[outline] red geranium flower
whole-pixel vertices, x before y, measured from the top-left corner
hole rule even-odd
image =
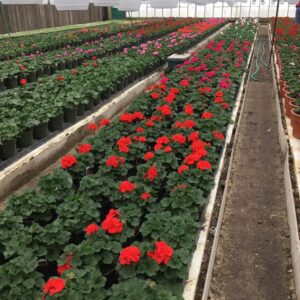
[[[154,158],[154,153],[152,152],[148,152],[144,154],[144,160],[148,161],[150,159]]]
[[[214,117],[214,114],[210,112],[203,112],[202,117],[202,119],[209,119]]]
[[[102,223],[102,229],[106,231],[110,234],[114,234],[119,233],[123,231],[123,224],[118,218],[120,215],[118,211],[113,209],[111,209],[106,217],[106,218]]]
[[[94,62],[92,63],[93,67],[97,67],[98,66],[97,62]]]
[[[217,91],[215,94],[216,97],[223,97],[223,92],[221,91]]]
[[[78,149],[78,152],[83,154],[85,153],[89,153],[92,149],[92,145],[90,144],[83,144],[79,146],[78,145],[77,151]]]
[[[174,252],[174,250],[166,243],[162,241],[158,241],[154,243],[156,247],[155,251],[148,251],[147,256],[155,260],[158,264],[163,264],[167,265],[172,256]]]
[[[172,140],[177,143],[181,144],[181,145],[185,143],[186,141],[186,137],[184,135],[180,134],[176,134],[172,136]]]
[[[20,65],[19,70],[20,68],[20,70],[22,73],[25,69],[24,65]]]
[[[57,78],[58,81],[64,81],[64,77],[62,75],[58,75]]]
[[[178,169],[178,173],[181,174],[185,171],[189,169],[190,168],[186,165],[181,165]]]
[[[223,102],[223,98],[221,97],[216,97],[214,101],[214,103],[222,103]]]
[[[129,265],[133,263],[135,263],[139,261],[141,256],[141,252],[139,248],[135,246],[130,246],[121,250],[119,260],[121,265]]]
[[[157,93],[152,93],[151,96],[152,99],[159,99],[160,97],[161,96]]]
[[[118,144],[119,150],[120,152],[124,152],[128,153],[129,152],[129,148],[128,145],[132,144],[130,137],[124,137],[120,138],[117,142],[117,146]]]
[[[198,140],[199,138],[199,132],[197,131],[194,132],[189,135],[189,136],[188,140],[193,142],[194,141]]]
[[[148,121],[144,124],[148,127],[154,127],[154,122],[151,120]]]
[[[158,111],[161,111],[162,115],[167,116],[172,114],[172,111],[169,105],[162,105],[164,106],[160,106],[156,108]]]
[[[64,289],[66,284],[66,280],[61,278],[51,278],[44,284],[43,289],[44,292],[47,296],[48,294],[51,296],[60,292]]]
[[[189,87],[189,81],[185,79],[181,80],[179,84],[181,84],[179,85],[187,88]]]
[[[97,224],[93,223],[89,225],[83,230],[85,231],[87,235],[90,235],[97,232],[100,228]]]
[[[190,104],[186,104],[184,108],[185,113],[188,115],[193,115],[194,111],[193,110],[193,106]]]
[[[177,88],[171,88],[170,91],[170,93],[177,94],[181,93],[179,92],[181,91]]]
[[[119,185],[119,187],[118,187],[121,192],[123,193],[127,192],[131,192],[135,189],[136,185],[136,184],[129,182],[131,181],[125,180],[127,181],[122,181]]]
[[[87,127],[89,131],[95,131],[99,128],[98,127],[95,123],[90,123],[90,125],[89,123]]]
[[[214,131],[213,133],[214,137],[218,138],[216,139],[224,140],[224,136],[221,132],[217,131]]]
[[[118,168],[120,162],[122,165],[124,162],[124,158],[122,157],[114,156],[110,156],[106,161],[106,166],[111,167]]]
[[[74,256],[70,255],[67,258],[66,263],[63,265],[58,266],[57,269],[58,274],[61,275],[67,270],[71,269],[71,267],[70,263],[73,257]]]
[[[21,79],[20,82],[21,85],[24,86],[27,84],[27,80],[25,79]]]
[[[172,147],[168,146],[164,148],[164,152],[166,152],[167,153],[172,151]]]
[[[144,193],[139,197],[143,200],[146,200],[150,198],[151,196],[151,194],[149,193]]]
[[[63,169],[67,169],[71,167],[77,163],[77,162],[76,158],[72,155],[68,155],[64,156],[61,160],[61,166]]]
[[[148,170],[145,176],[145,178],[149,179],[150,181],[154,181],[157,176],[158,176],[158,172],[156,168],[153,166],[151,166]]]
[[[158,138],[157,137],[156,143],[159,144],[168,144],[169,142],[169,138],[166,136],[162,136]]]
[[[110,125],[110,120],[108,119],[104,119],[100,121],[100,127],[102,127]]]
[[[211,163],[207,161],[199,161],[197,164],[197,168],[201,170],[205,170],[210,169],[212,168]]]
[[[92,60],[97,60],[97,57],[96,56],[92,56]]]
[[[76,69],[72,69],[71,73],[74,75],[78,74],[77,73],[77,70]]]
[[[123,113],[119,118],[119,120],[122,122],[132,123],[134,120],[134,118],[132,114],[127,112]]]
[[[136,130],[137,133],[141,133],[144,132],[145,129],[141,127],[137,127]]]

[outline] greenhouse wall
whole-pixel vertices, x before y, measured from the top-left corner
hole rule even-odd
[[[180,2],[177,8],[169,9],[155,9],[151,8],[150,4],[142,4],[140,10],[137,12],[127,13],[128,17],[140,18],[163,17],[203,17],[208,18],[213,17],[217,18],[222,17],[228,18],[229,17],[235,18],[246,17],[255,17],[266,18],[275,16],[276,10],[276,5],[277,1],[268,0],[262,1],[257,1],[249,0],[245,3],[237,2],[234,6],[230,7],[227,3],[223,2],[212,3],[205,6],[201,6],[190,3]],[[280,2],[279,16],[284,17],[294,17],[296,8],[294,4],[289,4],[286,2]]]
[[[90,5],[88,10],[84,11],[57,11],[54,5],[3,5],[3,12],[7,22],[7,26],[5,26],[4,18],[0,17],[0,34],[10,32],[26,31],[43,28],[63,26],[65,25],[87,23],[105,20],[108,18],[107,8],[99,7],[92,5]]]

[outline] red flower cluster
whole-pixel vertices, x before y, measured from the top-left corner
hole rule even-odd
[[[222,140],[224,140],[224,136],[221,132],[217,131],[214,131],[213,134],[215,138]]]
[[[57,77],[57,81],[64,81],[65,78],[61,75],[58,75]]]
[[[72,155],[68,155],[64,156],[61,160],[61,166],[63,169],[67,169],[71,167],[77,163],[77,158]]]
[[[156,166],[151,166],[148,170],[144,177],[145,178],[151,180],[149,181],[154,181],[157,176],[158,176],[158,172],[156,168],[154,167]]]
[[[123,231],[123,224],[119,219],[120,215],[119,211],[111,208],[106,218],[102,223],[102,229],[106,231],[110,234],[114,234],[119,233]]]
[[[192,120],[185,120],[183,123],[179,121],[175,122],[175,128],[187,128],[191,129],[195,126],[195,122]]]
[[[152,152],[148,152],[144,154],[144,160],[147,161],[153,158],[154,158],[154,153]]]
[[[106,166],[116,168],[118,168],[120,164],[124,164],[124,158],[119,156],[120,157],[116,156],[110,156],[106,161]]]
[[[154,99],[159,99],[160,97],[160,95],[159,94],[154,92],[155,93],[151,93],[151,98]]]
[[[157,137],[156,144],[154,147],[155,152],[156,151],[164,147],[163,146],[163,145],[167,145],[169,142],[169,138],[167,136],[163,136],[158,138]]]
[[[90,123],[90,125],[89,123],[87,127],[88,131],[91,131],[92,132],[97,130],[98,128],[98,126],[94,123]]]
[[[118,144],[119,150],[120,152],[124,152],[128,153],[129,152],[129,148],[128,146],[132,144],[130,137],[124,137],[120,138],[117,142],[117,146]]]
[[[130,246],[121,250],[119,260],[121,265],[129,265],[133,263],[135,263],[139,261],[141,256],[141,252],[140,249],[135,246]]]
[[[104,119],[100,121],[100,127],[103,127],[111,125],[110,124],[110,120],[108,119]]]
[[[182,86],[186,88],[190,87],[189,86],[189,81],[185,79],[184,79],[182,80],[181,80],[179,84],[181,85],[179,86]]]
[[[199,161],[197,164],[197,168],[201,170],[205,170],[210,169],[212,168],[211,163],[207,161]]]
[[[185,171],[189,169],[190,168],[186,165],[181,165],[178,169],[178,174],[181,174]]]
[[[70,264],[73,257],[74,256],[70,255],[67,258],[66,263],[63,265],[58,266],[57,269],[58,274],[61,275],[67,270],[71,269],[71,265]]]
[[[48,295],[52,296],[60,292],[64,289],[66,284],[66,280],[61,278],[51,278],[44,284],[43,289],[43,290],[45,294],[46,295],[50,294]]]
[[[20,83],[21,86],[25,86],[27,83],[27,79],[22,79],[21,78]]]
[[[182,145],[183,144],[186,142],[186,137],[184,135],[180,134],[176,134],[172,136],[172,141],[173,141]]]
[[[139,197],[143,200],[146,200],[150,198],[151,196],[151,194],[149,193],[144,193]]]
[[[122,122],[131,123],[135,121],[136,120],[142,120],[144,119],[144,115],[140,112],[135,112],[131,114],[131,113],[126,112],[120,116],[119,119]]]
[[[203,112],[202,117],[202,119],[209,119],[214,117],[214,114],[210,112]]]
[[[136,185],[136,184],[129,182],[131,181],[125,180],[127,181],[122,181],[119,185],[118,189],[123,193],[127,192],[131,192],[135,189]]]
[[[186,104],[184,108],[185,113],[188,115],[193,115],[194,111],[193,110],[193,106],[190,104]]]
[[[161,111],[162,115],[167,116],[168,116],[172,114],[172,111],[169,105],[162,105],[164,106],[159,106],[155,109],[157,109],[157,111]]]
[[[82,154],[87,153],[89,153],[92,149],[92,145],[90,144],[83,144],[79,146],[78,145],[77,151],[78,149],[78,152]]]
[[[210,93],[211,92],[211,88],[209,87],[203,87],[205,88],[200,87],[198,90],[201,95],[205,95],[206,93]]]
[[[90,235],[97,232],[100,228],[97,224],[93,223],[89,225],[83,230],[85,231],[87,235]]]
[[[162,241],[158,241],[156,242],[155,243],[156,249],[153,251],[148,251],[147,253],[148,257],[152,258],[154,260],[159,264],[163,264],[167,265],[172,256],[174,252],[174,250],[166,243]]]

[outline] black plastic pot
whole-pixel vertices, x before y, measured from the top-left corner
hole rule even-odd
[[[101,94],[101,99],[104,100],[109,99],[111,96],[111,91],[109,90],[105,90],[107,91],[103,91]]]
[[[36,73],[34,72],[32,72],[28,74],[27,77],[28,82],[35,82],[37,80]]]
[[[25,148],[31,146],[33,143],[33,129],[29,129],[25,131],[21,134],[21,135],[17,140],[17,147],[20,148]]]
[[[48,128],[48,122],[44,123],[38,125],[33,128],[33,137],[36,139],[41,139],[47,137],[49,133]]]
[[[17,77],[15,78],[7,78],[5,81],[5,86],[8,88],[16,88],[18,85],[18,79]]]
[[[64,116],[65,115],[61,114],[55,117],[51,118],[50,117],[49,123],[49,127],[50,131],[63,130],[64,128]]]
[[[4,82],[3,80],[0,80],[0,91],[3,91],[5,89]]]
[[[75,107],[71,108],[68,108],[64,110],[64,122],[68,123],[72,123],[76,122],[77,118],[77,108]]]
[[[4,160],[9,159],[7,158],[13,157],[16,153],[16,140],[11,140],[9,141],[4,141],[2,145],[0,145],[0,158]]]
[[[120,90],[124,89],[124,82],[122,81],[118,83],[117,86],[117,91],[122,91]]]
[[[93,105],[96,106],[100,104],[101,100],[99,97],[95,99],[93,99]]]
[[[83,104],[78,104],[77,107],[77,116],[81,116],[84,115],[85,111],[85,105]]]
[[[94,107],[93,103],[93,99],[90,99],[88,103],[83,106],[85,106],[85,110],[87,111],[91,111],[89,110],[93,109],[93,105]]]
[[[38,78],[45,76],[44,75],[44,70],[42,69],[38,69],[36,72],[37,79]]]

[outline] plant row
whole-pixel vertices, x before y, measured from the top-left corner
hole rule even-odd
[[[156,21],[135,29],[128,28],[127,32],[119,33],[106,38],[101,38],[91,42],[87,42],[83,45],[74,47],[68,46],[58,50],[49,51],[45,53],[41,51],[37,51],[37,53],[11,60],[0,62],[0,91],[2,85],[2,90],[6,88],[14,88],[23,84],[24,80],[31,82],[35,81],[40,77],[53,74],[58,71],[66,68],[71,69],[84,63],[86,59],[91,59],[95,57],[102,57],[113,54],[121,50],[125,47],[130,47],[141,43],[147,40],[157,38],[180,28],[184,25],[197,22],[197,19],[169,19]]]
[[[291,124],[293,128],[293,136],[300,139],[300,90],[299,83],[300,75],[299,64],[300,42],[300,27],[295,23],[294,19],[286,18],[279,18],[276,31],[276,50],[279,73],[279,80],[280,94],[284,99],[284,103],[286,114],[291,120]],[[274,26],[274,19],[273,24]]]
[[[171,300],[182,299],[183,284],[187,277],[188,265],[195,246],[195,239],[201,226],[200,217],[208,195],[214,185],[214,174],[217,168],[227,126],[230,122],[232,109],[249,54],[256,28],[251,22],[230,28],[200,51],[193,54],[191,58],[167,75],[162,74],[159,82],[147,88],[144,94],[138,97],[125,112],[114,120],[103,119],[99,124],[90,124],[88,130],[95,130],[95,135],[77,147],[74,152],[61,158],[61,167],[41,179],[38,188],[11,197],[0,217],[0,250],[2,257],[0,268],[0,294],[2,299],[92,299]]]
[[[153,22],[152,20],[144,22],[136,22],[132,25],[126,24],[114,24],[86,27],[79,29],[55,32],[41,33],[18,37],[8,37],[10,38],[0,40],[0,61],[14,58],[23,55],[28,55],[37,51],[45,52],[51,50],[59,49],[68,45],[77,46],[86,42],[90,42],[99,38],[117,34],[117,33],[140,27]]]
[[[48,128],[53,131],[63,129],[63,122],[70,123],[76,122],[76,117],[84,114],[85,110],[91,110],[93,106],[98,105],[113,94],[139,77],[149,73],[162,64],[169,55],[175,52],[181,52],[197,43],[211,32],[217,30],[224,22],[217,20],[209,22],[201,22],[196,33],[186,33],[174,32],[164,37],[141,44],[139,47],[125,48],[123,53],[102,59],[95,59],[80,66],[75,69],[62,71],[56,75],[43,78],[34,83],[26,84],[22,87],[2,92],[0,104],[0,143],[0,156],[4,159],[14,155],[16,151],[16,144],[21,148],[30,146],[33,142],[33,138],[40,139],[48,135]]]

